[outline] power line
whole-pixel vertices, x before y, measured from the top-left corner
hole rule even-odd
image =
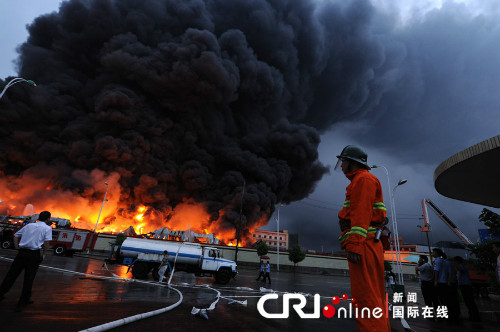
[[[306,199],[322,203],[328,205],[333,205],[339,207],[344,207],[340,204],[333,204],[335,203],[320,200],[307,197],[304,199]]]
[[[332,208],[326,207],[313,204],[308,203],[301,201],[299,202],[297,202],[303,205],[319,208],[333,211],[337,212],[339,210]]]

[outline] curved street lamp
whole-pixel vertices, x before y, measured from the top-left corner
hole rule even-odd
[[[9,81],[0,94],[0,99],[2,98],[8,88],[9,88],[13,85],[21,82],[25,82],[34,87],[36,87],[36,83],[35,82],[31,80],[27,80],[23,78],[18,78],[15,78],[10,81]]]
[[[280,202],[280,204],[278,207],[277,218],[275,219],[277,223],[277,272],[279,272],[279,252],[280,242],[279,225],[280,219],[279,215],[282,204]]]
[[[391,203],[390,208],[393,230],[395,238],[396,263],[399,284],[404,286],[404,282],[402,274],[401,256],[400,251],[399,235],[397,225],[395,208],[394,201],[394,193],[396,188],[406,183],[408,181],[405,179],[401,179],[398,183],[392,190],[390,193],[390,199]],[[386,167],[381,165],[372,165],[371,168],[383,168],[387,176],[388,185],[389,191],[391,187],[389,175],[388,171]]]

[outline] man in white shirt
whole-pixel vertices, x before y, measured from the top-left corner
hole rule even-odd
[[[14,234],[14,245],[19,251],[12,264],[0,287],[0,300],[3,300],[5,294],[9,291],[21,272],[25,269],[22,293],[18,303],[18,309],[32,303],[31,298],[32,287],[39,265],[45,257],[49,244],[52,239],[52,228],[49,226],[53,223],[50,219],[51,215],[49,211],[44,211],[39,214],[38,222],[26,225]]]

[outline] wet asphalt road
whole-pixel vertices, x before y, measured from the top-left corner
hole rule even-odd
[[[50,254],[42,264],[35,281],[32,299],[36,302],[20,312],[15,312],[14,308],[21,291],[21,277],[0,304],[0,331],[55,331],[59,332],[78,331],[123,318],[163,308],[176,303],[179,299],[178,293],[150,279],[149,283],[135,282],[124,266],[103,266],[103,260],[84,257],[59,257]],[[271,273],[272,286],[255,280],[257,273],[252,270],[240,269],[238,278],[223,286],[214,284],[212,278],[182,273],[175,273],[171,284],[181,292],[184,298],[179,306],[168,312],[119,327],[111,331],[195,331],[201,329],[205,331],[333,331],[357,331],[354,319],[328,319],[322,315],[320,319],[302,319],[292,312],[288,319],[267,319],[261,316],[257,309],[257,301],[264,294],[259,291],[260,286],[282,292],[300,292],[321,295],[321,307],[331,303],[331,296],[349,294],[349,278],[342,276],[331,276],[285,273]],[[473,324],[465,320],[458,325],[447,322],[434,323],[420,318],[407,320],[414,331],[498,331],[494,323]],[[249,301],[246,307],[236,303],[230,304],[228,299],[221,298],[213,311],[208,312],[209,320],[191,314],[192,307],[207,308],[216,298],[216,291],[205,286],[212,287],[220,291],[222,296]],[[16,250],[0,250],[0,279],[4,277]],[[270,312],[281,312],[282,301],[275,301],[265,306]],[[392,331],[405,331],[399,320],[391,320]],[[418,284],[410,283],[406,285],[407,291],[418,291]],[[310,313],[314,310],[311,298],[303,312]],[[128,279],[124,280],[102,279],[114,275]],[[85,275],[74,274],[70,271],[84,273]],[[342,303],[337,308],[347,305]]]

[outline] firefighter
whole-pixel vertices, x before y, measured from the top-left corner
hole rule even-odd
[[[159,277],[159,282],[163,282],[164,278],[165,280],[167,276],[167,269],[169,269],[170,268],[168,260],[168,252],[166,249],[163,254],[163,257],[161,263],[159,267],[158,273]]]
[[[342,249],[346,250],[350,273],[352,298],[355,298],[359,308],[370,308],[370,312],[377,307],[382,309],[384,313],[381,318],[356,318],[356,324],[360,332],[384,332],[391,331],[388,315],[385,311],[386,305],[386,295],[384,285],[384,258],[382,242],[374,239],[378,229],[383,229],[386,221],[386,210],[383,200],[382,188],[378,179],[369,172],[370,168],[367,163],[367,154],[360,147],[349,145],[342,150],[341,154],[337,156],[338,160],[335,170],[341,167],[342,171],[351,182],[346,189],[346,197],[342,209],[339,213],[339,222],[341,230],[339,241]]]

